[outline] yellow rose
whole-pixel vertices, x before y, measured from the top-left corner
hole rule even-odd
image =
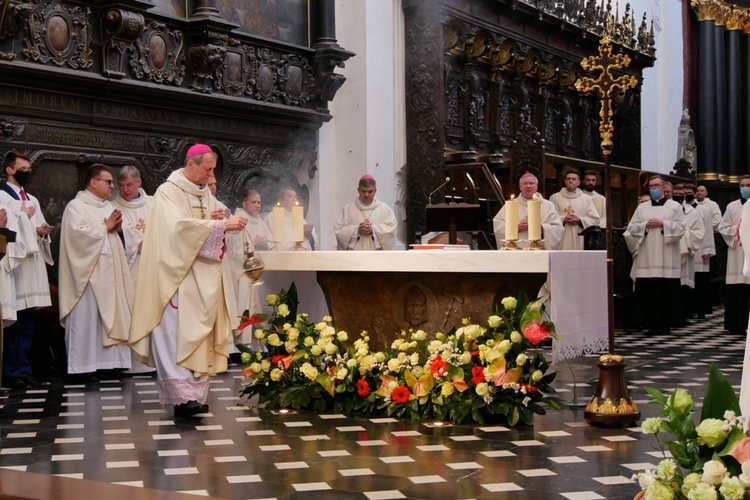
[[[531,380],[535,382],[539,382],[543,377],[543,372],[540,370],[536,370],[532,373],[531,378]]]
[[[251,359],[251,357],[250,353],[246,352],[242,352],[241,357],[241,362],[244,363],[248,363]]]
[[[266,302],[267,304],[272,306],[277,304],[278,303],[280,299],[278,295],[274,294],[269,294],[266,298]]]
[[[344,342],[348,340],[348,335],[346,331],[339,331],[337,335],[337,339],[341,342]]]
[[[331,355],[332,355],[338,352],[338,348],[335,344],[331,343],[325,346],[325,350],[326,354]]]
[[[489,386],[486,382],[482,382],[476,385],[475,392],[481,397],[482,397],[486,396],[489,392]]]
[[[283,370],[282,370],[278,368],[274,368],[271,372],[270,376],[273,381],[279,381],[281,378],[283,374]]]
[[[268,359],[264,359],[261,361],[261,365],[262,371],[267,372],[268,372],[271,367],[271,361]]]
[[[355,359],[348,359],[346,363],[347,367],[351,369],[357,366],[357,360]]]
[[[400,362],[397,358],[393,358],[388,361],[387,365],[389,370],[395,372],[399,370],[400,366]]]
[[[488,325],[492,328],[498,328],[501,324],[502,322],[500,317],[496,315],[493,315],[488,318]]]
[[[284,317],[288,316],[290,312],[289,307],[285,304],[280,304],[278,307],[277,311],[279,316]]]
[[[377,362],[381,362],[385,361],[385,354],[382,352],[377,352],[375,355]]]
[[[516,308],[517,304],[517,300],[513,297],[504,297],[506,298],[502,299],[501,303],[507,311],[508,310],[512,310]]]
[[[450,382],[447,382],[442,385],[441,390],[441,394],[443,397],[447,397],[453,394],[453,393],[455,389],[454,384]]]
[[[319,356],[322,352],[321,346],[315,345],[311,347],[310,352],[313,356]]]
[[[513,331],[510,336],[510,340],[514,343],[519,343],[522,341],[523,337],[518,331]]]
[[[315,341],[313,337],[312,337],[309,336],[304,339],[304,345],[308,347],[311,347],[313,344],[314,346]]]
[[[257,339],[261,340],[265,338],[267,332],[261,329],[255,329],[254,331],[254,335]]]
[[[465,351],[460,355],[458,360],[460,364],[464,365],[470,363],[471,361],[471,353],[467,351]]]
[[[516,361],[517,366],[522,366],[526,363],[527,359],[528,359],[526,354],[524,353],[522,353],[517,356]]]
[[[281,345],[281,341],[277,333],[271,333],[266,340],[267,344],[273,346],[277,346]]]
[[[417,330],[416,332],[412,334],[411,338],[416,341],[424,341],[426,338],[426,334],[427,333],[422,330]]]

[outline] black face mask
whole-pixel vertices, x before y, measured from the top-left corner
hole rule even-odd
[[[672,198],[672,200],[678,203],[682,204],[686,197],[682,196],[673,195]]]
[[[17,170],[13,175],[17,183],[21,186],[25,186],[29,181],[31,177],[32,173],[29,171]]]
[[[685,197],[685,201],[689,203],[693,203],[695,196],[693,195],[686,195]]]

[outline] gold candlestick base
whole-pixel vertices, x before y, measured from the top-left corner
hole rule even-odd
[[[545,245],[544,240],[530,240],[529,246],[524,249],[526,250],[545,250]]]
[[[302,251],[306,250],[302,245],[303,242],[299,241],[298,240],[295,244],[294,251]]]
[[[506,241],[505,239],[505,243],[501,248],[501,250],[518,250],[519,248],[516,243],[517,239],[507,239]]]

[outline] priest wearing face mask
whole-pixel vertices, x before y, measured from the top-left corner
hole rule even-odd
[[[743,249],[735,237],[740,220],[744,205],[750,197],[750,175],[743,175],[740,180],[740,199],[729,203],[719,224],[718,229],[728,246],[726,273],[724,329],[734,334],[742,334],[746,329],[750,312],[750,276],[743,275],[743,269],[745,257]]]
[[[32,377],[32,372],[28,357],[34,332],[35,309],[51,306],[50,291],[46,264],[54,264],[50,250],[50,227],[45,220],[38,199],[24,190],[32,175],[29,157],[17,151],[10,151],[4,157],[4,167],[7,179],[0,192],[0,203],[8,209],[8,217],[14,218],[18,225],[15,247],[25,253],[22,259],[5,259],[5,263],[14,262],[14,269],[7,269],[12,275],[15,287],[15,301],[13,305],[17,315],[17,322],[4,330],[4,362],[3,367],[6,385],[20,389],[37,387],[41,385]]]
[[[664,180],[659,176],[653,176],[649,181],[651,201],[639,204],[628,225],[628,231],[638,255],[637,264],[634,270],[635,277],[636,323],[648,328],[649,334],[669,333],[671,325],[679,322],[679,311],[673,306],[672,301],[665,301],[664,297],[678,297],[679,293],[681,266],[680,241],[685,231],[685,217],[681,205],[667,198],[664,194]]]

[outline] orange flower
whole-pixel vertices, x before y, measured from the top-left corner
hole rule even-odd
[[[436,355],[433,359],[430,366],[430,370],[433,375],[440,377],[444,377],[447,373],[447,364],[440,355]]]
[[[526,325],[522,328],[522,332],[525,338],[530,341],[534,346],[538,345],[542,341],[550,336],[549,330],[538,322],[534,321]]]
[[[369,384],[366,380],[362,379],[361,379],[357,381],[356,386],[357,392],[360,397],[366,397],[368,396],[370,392],[370,388]]]
[[[732,448],[729,454],[736,459],[739,464],[742,464],[750,458],[750,437],[745,437]]]
[[[391,397],[394,402],[400,404],[406,404],[409,400],[411,394],[409,390],[406,386],[397,386],[391,394]]]

